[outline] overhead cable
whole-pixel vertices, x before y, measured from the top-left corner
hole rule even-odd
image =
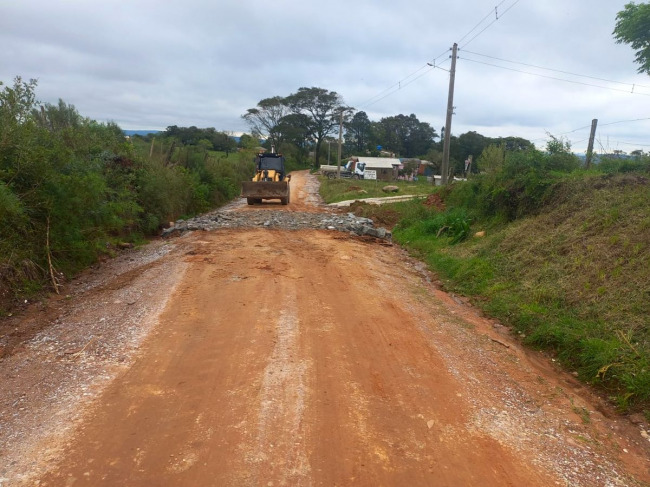
[[[539,74],[498,65],[484,62],[463,57],[462,60],[493,67],[538,77],[575,84],[609,90],[633,95],[650,96],[648,93],[632,92],[625,90],[588,83],[572,80]]]
[[[623,123],[635,122],[642,121],[646,121],[650,120],[650,118],[640,118],[636,119],[633,119],[617,121],[603,124],[599,124],[600,127]]]
[[[624,123],[638,122],[643,121],[649,121],[650,117],[647,118],[629,119],[605,123],[599,123],[598,126],[599,128],[612,125]],[[574,129],[564,132],[557,134],[557,136],[561,136],[571,134],[582,130],[591,129],[591,124],[585,126]],[[539,137],[541,138],[532,139],[531,142],[542,141],[549,140],[549,137]],[[588,140],[588,138],[583,140],[575,143],[583,142],[584,140]],[[633,143],[629,145],[634,145]]]
[[[459,43],[460,43],[473,32],[488,18],[494,13],[492,12],[497,12],[498,7],[500,7],[507,0],[503,0],[495,7],[494,11],[492,10],[477,24],[461,38],[458,42]]]
[[[602,78],[589,75],[580,74],[562,70],[540,66],[523,62],[513,61],[497,57],[469,51],[463,50],[463,53],[470,54],[478,56],[496,60],[513,64],[516,64],[543,70],[580,77],[624,85],[632,87],[650,88],[650,86],[647,86],[635,83],[624,82]]]
[[[634,146],[645,147],[650,147],[650,144],[644,144],[632,143],[620,141],[613,141],[614,143],[619,144]]]
[[[513,4],[508,7],[505,11],[501,13],[501,17],[497,15],[495,19],[463,45],[459,48],[461,49],[468,45],[469,44],[478,37],[490,27],[500,19],[504,15],[518,3],[522,0],[516,0]]]
[[[430,66],[429,69],[424,72],[418,76],[405,83],[400,83],[398,88],[394,89],[383,96],[363,105],[360,106],[360,108],[366,108],[384,99],[393,94],[424,76],[438,67],[436,66]],[[393,88],[398,85],[393,85],[392,89]],[[384,90],[385,93],[388,90]],[[379,95],[376,95],[374,98]]]
[[[436,68],[445,70],[440,66],[450,60],[449,57],[440,63],[436,62],[441,58],[447,55],[450,49],[447,49],[428,63],[398,82],[378,93],[358,106],[361,108],[365,108],[374,104],[384,99],[400,90],[414,81],[420,78],[425,74]],[[463,40],[471,34],[490,16],[494,13],[496,18],[467,42],[464,45],[468,44],[475,39],[497,21],[511,9],[522,0],[516,0],[504,11],[499,15],[498,8],[509,0],[502,0],[496,7],[487,14],[484,18],[462,37],[459,42]],[[411,78],[428,66],[432,68],[412,79]]]
[[[368,99],[360,105],[360,108],[373,104],[377,101],[379,101],[374,99],[379,97],[385,93],[392,90],[397,86],[397,91],[410,83],[404,83],[408,80],[424,69],[428,68],[428,64],[425,64],[415,71],[399,81]],[[378,98],[383,99],[384,97]]]

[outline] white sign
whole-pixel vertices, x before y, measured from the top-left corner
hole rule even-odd
[[[364,179],[372,180],[376,180],[377,179],[377,175],[376,170],[366,170],[364,173]]]

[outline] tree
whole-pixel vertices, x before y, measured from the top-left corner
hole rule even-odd
[[[41,181],[44,173],[37,160],[40,154],[35,143],[38,139],[39,133],[31,115],[36,105],[35,92],[37,84],[36,80],[32,79],[28,82],[24,82],[21,77],[15,77],[13,87],[5,86],[0,92],[0,180],[4,179],[15,192],[28,191],[33,177]]]
[[[491,140],[498,145],[504,145],[505,151],[525,151],[530,149],[535,146],[529,140],[519,137],[509,136],[509,137],[493,139]]]
[[[635,61],[641,66],[637,69],[639,73],[645,73],[650,75],[650,4],[641,3],[641,4],[630,3],[626,4],[624,10],[618,12],[616,19],[616,25],[613,34],[618,44],[623,43],[630,44],[632,48],[636,50],[636,54]]]
[[[251,136],[251,135],[245,133],[241,135],[238,146],[241,148],[248,149],[254,149],[258,147],[259,145],[259,140],[256,138]]]
[[[544,161],[544,167],[549,170],[561,171],[566,172],[571,172],[579,167],[579,159],[575,156],[571,150],[571,145],[570,141],[566,140],[562,137],[556,137],[548,133],[549,139],[546,146],[547,152],[547,156]]]
[[[441,174],[442,161],[443,157],[443,152],[434,147],[428,151],[424,158],[427,161],[431,163],[431,171],[435,174]]]
[[[345,124],[346,133],[345,134],[345,145],[349,152],[355,152],[362,155],[367,148],[371,137],[371,123],[365,111],[359,111],[354,115],[350,121]]]
[[[237,144],[235,140],[230,136],[223,132],[214,132],[210,141],[215,151],[221,151],[225,152],[227,157],[231,152],[233,152],[236,150]]]
[[[487,173],[495,173],[501,170],[505,162],[506,151],[504,145],[491,144],[483,150],[478,159],[477,163],[479,171],[483,171]]]
[[[435,131],[428,123],[419,121],[414,113],[409,116],[401,115],[382,118],[375,126],[375,133],[376,141],[385,148],[404,157],[416,157],[425,154],[432,146],[437,135]]]
[[[416,157],[426,153],[434,144],[434,140],[437,136],[435,129],[425,122],[420,122],[414,114],[410,114],[409,120],[412,124],[405,144],[406,150],[406,157]]]
[[[177,138],[183,145],[193,145],[197,144],[199,140],[206,137],[205,129],[200,129],[195,126],[187,127],[179,127],[175,125],[166,128],[162,136]]]
[[[41,128],[59,132],[66,129],[77,128],[82,124],[83,118],[72,104],[67,104],[60,98],[57,106],[47,103],[41,106],[39,111],[38,109],[32,109],[32,116]]]
[[[458,138],[452,137],[450,156],[454,161],[454,172],[457,174],[464,172],[465,162],[471,154],[476,159],[484,150],[491,143],[491,139],[480,134],[474,131],[470,131],[459,136]],[[477,167],[474,163],[471,168],[472,173],[477,171]]]
[[[304,114],[296,114],[292,113],[282,118],[279,123],[276,129],[281,134],[284,141],[283,145],[278,148],[287,156],[292,156],[299,165],[306,165],[309,154],[309,148],[311,141],[311,118]]]
[[[7,87],[0,92],[0,103],[2,119],[3,124],[11,122],[21,124],[27,121],[33,108],[37,102],[35,98],[35,90],[37,82],[34,78],[25,83],[19,75],[14,80],[13,88]],[[0,88],[4,83],[0,82]]]
[[[275,97],[263,99],[258,103],[256,108],[248,109],[246,114],[241,116],[250,126],[254,137],[255,135],[268,137],[273,145],[279,147],[283,141],[281,134],[276,129],[282,118],[289,114],[289,110],[286,99],[277,95]]]
[[[404,163],[403,169],[399,171],[400,176],[405,176],[411,178],[416,175],[420,165],[420,160],[409,160]]]
[[[310,118],[310,122],[307,128],[309,136],[315,141],[315,165],[319,168],[319,161],[321,145],[325,137],[335,132],[336,127],[338,126],[342,111],[344,116],[344,121],[352,108],[344,106],[342,99],[338,93],[324,89],[315,87],[310,88],[302,87],[295,93],[288,96],[286,101],[291,110],[295,114],[301,114],[306,115]]]
[[[293,113],[281,118],[275,130],[285,142],[290,143],[301,149],[307,149],[309,142],[309,137],[313,130],[311,118],[305,114],[297,113]]]

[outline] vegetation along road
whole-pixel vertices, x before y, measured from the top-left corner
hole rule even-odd
[[[336,227],[345,217],[319,203],[316,178],[300,171],[292,179],[291,205],[270,204],[250,208],[238,202],[192,223],[208,231],[178,232],[138,250],[130,251],[75,280],[64,297],[29,311],[14,324],[31,332],[4,350],[0,368],[0,485],[240,486],[638,486],[650,483],[650,444],[635,424],[618,416],[571,375],[557,370],[552,361],[537,353],[523,350],[502,325],[485,318],[463,300],[440,291],[423,266],[386,240]]]

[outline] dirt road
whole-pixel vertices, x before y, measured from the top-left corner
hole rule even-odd
[[[327,230],[286,230],[242,227],[187,234],[120,258],[81,279],[71,287],[69,298],[47,305],[23,318],[42,322],[32,336],[0,362],[4,388],[0,393],[0,485],[101,486],[591,486],[646,485],[650,478],[647,426],[616,417],[608,406],[580,386],[571,375],[558,372],[551,360],[521,349],[503,327],[484,318],[462,300],[439,291],[426,271],[397,248]],[[286,211],[319,213],[314,180],[300,172],[292,180],[292,203]],[[237,205],[225,211],[252,214],[261,210]],[[263,211],[284,211],[279,205],[266,205]]]

